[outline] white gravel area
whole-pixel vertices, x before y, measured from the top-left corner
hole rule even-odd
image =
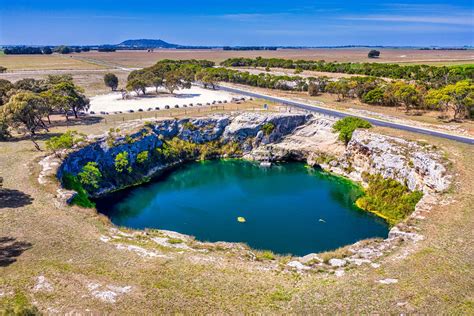
[[[144,111],[158,107],[160,110],[165,108],[167,105],[171,108],[175,108],[176,104],[180,107],[188,106],[198,106],[198,102],[203,106],[210,104],[217,104],[227,102],[231,102],[233,98],[242,98],[242,96],[224,91],[206,89],[194,86],[189,89],[178,90],[172,95],[163,90],[158,91],[163,93],[156,96],[155,88],[147,88],[147,95],[137,97],[135,92],[130,92],[130,99],[122,99],[122,92],[114,92],[104,95],[100,95],[90,98],[90,104],[89,113],[102,114],[107,113],[112,114],[116,112],[128,112],[132,110],[136,112],[140,109]]]

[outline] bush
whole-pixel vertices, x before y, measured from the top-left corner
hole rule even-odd
[[[83,207],[88,208],[94,208],[95,204],[89,199],[87,192],[82,185],[77,176],[74,176],[70,174],[65,174],[62,179],[63,185],[66,189],[76,191],[77,194],[70,203]]]
[[[311,81],[308,85],[308,95],[311,96],[317,96],[319,94],[320,90],[318,85],[312,82]]]
[[[118,78],[115,74],[111,73],[106,73],[104,76],[104,82],[106,86],[111,88],[113,91],[117,89],[119,80],[118,79]]]
[[[273,252],[268,250],[265,250],[256,254],[256,259],[260,261],[267,260],[275,260],[275,256]]]
[[[124,151],[120,153],[115,157],[115,168],[117,172],[121,173],[126,169],[129,164],[128,156],[128,152]],[[130,172],[131,172],[130,166],[127,170]]]
[[[80,181],[82,185],[95,189],[99,188],[99,182],[102,177],[102,173],[100,171],[96,162],[88,162],[82,169],[82,171],[78,175]]]
[[[353,132],[358,128],[371,128],[372,126],[368,121],[355,117],[346,117],[339,120],[333,126],[334,130],[339,132],[339,140],[343,141],[346,144],[351,140]]]
[[[141,152],[137,155],[137,156],[136,160],[138,164],[142,164],[148,160],[149,152],[147,151],[143,151]]]
[[[362,102],[373,105],[376,104],[383,104],[384,100],[384,89],[379,87],[374,88],[376,89],[371,90],[365,94],[362,98]]]
[[[59,136],[52,137],[48,140],[46,142],[46,148],[51,151],[56,152],[59,150],[72,148],[74,145],[84,140],[83,136],[79,134],[75,131],[71,130],[66,132]]]
[[[360,197],[356,202],[356,205],[362,209],[369,211],[385,219],[390,225],[394,225],[403,220],[414,211],[416,205],[423,195],[422,191],[415,191],[411,192],[406,186],[393,179],[385,179],[380,175],[364,175],[365,178],[369,185],[364,196]]]
[[[267,136],[271,134],[275,128],[275,125],[273,123],[269,122],[268,122],[264,124],[261,129],[264,133]]]
[[[369,50],[368,57],[369,58],[378,58],[380,55],[380,51],[376,50],[371,50],[370,52]]]

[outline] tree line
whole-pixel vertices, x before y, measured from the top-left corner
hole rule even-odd
[[[11,130],[27,135],[39,151],[39,147],[35,140],[35,136],[39,130],[44,130],[48,131],[48,124],[51,124],[50,115],[54,113],[63,113],[68,121],[70,115],[74,115],[77,119],[79,111],[87,110],[89,106],[89,100],[84,94],[82,89],[74,84],[71,75],[50,75],[44,80],[37,80],[29,78],[22,79],[14,83],[4,79],[0,79],[0,140],[4,140],[11,137]]]
[[[407,112],[414,110],[435,110],[452,113],[454,121],[468,117],[474,118],[474,83],[470,80],[462,80],[455,83],[436,88],[417,82],[407,82],[402,80],[390,81],[375,77],[360,77],[342,78],[338,80],[332,80],[326,76],[305,78],[298,76],[274,75],[267,73],[254,74],[226,68],[207,68],[198,73],[213,83],[221,81],[247,85],[264,88],[284,90],[305,91],[312,96],[316,96],[322,93],[328,93],[336,95],[338,101],[357,98],[366,104],[397,107],[403,106]]]
[[[90,51],[90,47],[84,46],[71,46],[61,45],[53,48],[47,46],[43,47],[39,47],[21,46],[8,47],[4,49],[4,54],[9,55],[49,55],[53,53],[53,52],[61,54],[65,54],[86,52]],[[106,49],[102,51],[107,51]]]
[[[465,79],[474,80],[474,65],[435,66],[425,65],[406,65],[379,63],[356,63],[346,62],[342,63],[319,61],[294,60],[274,58],[264,58],[258,57],[254,59],[250,58],[231,58],[222,62],[221,65],[227,67],[266,67],[270,68],[274,67],[279,68],[294,69],[299,71],[306,70],[324,72],[354,74],[395,79],[412,80],[420,81],[433,87],[437,88],[444,85],[452,84]]]
[[[204,74],[204,70],[214,66],[213,62],[205,60],[163,60],[158,62],[153,66],[133,71],[128,75],[126,87],[128,91],[135,91],[136,95],[142,94],[146,94],[146,87],[155,87],[156,93],[160,87],[163,87],[171,93],[178,89],[190,88],[192,83],[196,78],[206,84],[215,84],[215,82],[208,82],[208,81]],[[107,81],[112,80],[109,77]],[[112,87],[106,82],[108,86]]]
[[[336,80],[324,76],[304,78],[300,76],[276,75],[269,73],[252,74],[247,72],[220,67],[215,69],[212,62],[200,60],[189,60],[181,61],[163,60],[153,66],[132,72],[128,78],[127,89],[139,93],[145,94],[147,86],[153,86],[157,89],[164,86],[171,93],[180,88],[189,88],[193,81],[200,82],[205,87],[214,87],[219,82],[227,82],[264,88],[284,90],[304,91],[313,97],[325,92],[336,95],[338,101],[357,98],[362,102],[373,105],[397,107],[404,107],[406,112],[414,110],[435,110],[443,112],[445,116],[452,113],[452,119],[457,120],[474,117],[474,83],[469,79],[460,80],[451,84],[441,85],[435,88],[431,84],[421,81],[389,80],[372,76],[358,76]]]

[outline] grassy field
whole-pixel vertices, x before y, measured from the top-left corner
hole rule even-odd
[[[54,188],[40,186],[36,180],[39,169],[37,162],[46,153],[35,151],[30,141],[18,139],[0,144],[0,166],[9,166],[0,170],[0,176],[4,177],[4,187],[11,198],[0,206],[0,243],[2,262],[0,269],[0,306],[35,304],[43,313],[109,313],[132,314],[155,313],[335,313],[393,313],[474,314],[474,300],[472,286],[474,279],[474,189],[471,184],[474,177],[474,158],[470,146],[436,138],[376,127],[379,132],[431,143],[445,150],[456,175],[455,184],[445,198],[454,202],[448,205],[438,204],[418,226],[425,239],[409,252],[403,247],[381,259],[381,268],[363,266],[347,271],[345,276],[338,278],[330,274],[316,272],[300,274],[271,269],[287,262],[288,258],[280,257],[262,262],[251,260],[224,249],[201,252],[187,252],[183,254],[162,246],[158,249],[164,257],[144,258],[131,251],[117,249],[114,244],[101,241],[100,237],[107,234],[112,226],[106,219],[91,210],[55,205],[53,201]],[[112,120],[113,115],[103,118],[71,121],[69,127],[57,120],[49,134],[42,136],[41,147],[48,137],[72,128],[84,133],[101,133],[122,122]],[[107,290],[108,286],[113,288],[131,286],[127,292],[118,296],[113,304],[94,297],[92,289]],[[161,111],[147,114],[167,117],[181,117],[191,115],[183,110],[172,112]],[[129,241],[123,236],[114,242],[148,247],[144,240]],[[47,290],[36,288],[39,276],[44,276],[50,286]],[[376,282],[385,278],[397,278],[399,283],[386,285]],[[241,109],[261,106],[262,102],[257,100],[252,103],[239,105]],[[124,114],[123,120],[136,118],[147,113]],[[16,243],[17,252],[8,252],[11,243]]]
[[[24,78],[44,79],[51,74],[70,74],[73,78],[75,83],[83,88],[87,96],[93,96],[110,92],[110,88],[106,87],[103,80],[105,74],[111,72],[117,75],[119,79],[119,85],[118,89],[125,88],[126,84],[126,79],[129,72],[115,69],[92,69],[88,70],[45,70],[29,72],[9,72],[0,74],[0,79],[5,79],[14,82]]]
[[[104,67],[99,65],[78,60],[73,58],[72,55],[59,55],[55,54],[51,55],[10,55],[0,54],[0,65],[6,67],[8,71],[29,70],[78,70],[103,69]]]
[[[120,65],[124,67],[146,67],[152,65],[158,61],[164,59],[205,59],[220,62],[228,58],[237,57],[241,57],[254,58],[260,56],[268,58],[279,58],[313,60],[319,60],[343,62],[371,62],[394,63],[429,63],[438,65],[449,64],[460,62],[464,64],[474,62],[474,50],[458,51],[429,51],[402,49],[381,49],[381,57],[377,59],[368,59],[367,54],[370,49],[283,49],[275,51],[234,51],[212,50],[155,50],[154,52],[136,51],[120,51],[108,53],[90,52],[73,55],[73,57],[90,59],[115,65]]]

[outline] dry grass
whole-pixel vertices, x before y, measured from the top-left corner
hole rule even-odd
[[[370,49],[283,49],[275,51],[234,51],[212,50],[155,50],[154,52],[138,51],[120,51],[108,53],[91,52],[83,53],[77,56],[81,58],[88,58],[98,61],[107,63],[116,64],[126,67],[146,67],[152,65],[158,61],[164,59],[205,59],[220,62],[228,58],[241,57],[254,58],[260,56],[268,58],[278,58],[333,61],[344,62],[380,62],[403,63],[407,62],[416,63],[428,63],[441,64],[457,62],[466,63],[474,63],[473,50],[459,51],[428,51],[404,49],[380,49],[382,56],[378,59],[368,59],[367,54]]]
[[[89,69],[102,69],[105,67],[94,64],[81,61],[73,58],[73,55],[61,55],[53,54],[51,55],[0,55],[0,65],[6,67],[8,71],[29,70],[73,70],[82,69],[80,70]]]
[[[446,197],[454,200],[453,204],[435,206],[425,220],[419,223],[420,231],[426,238],[404,259],[404,248],[395,251],[383,260],[381,268],[375,269],[365,266],[349,271],[341,278],[319,273],[300,274],[262,269],[262,264],[271,264],[274,260],[253,262],[222,250],[205,253],[187,253],[180,255],[175,251],[160,249],[161,253],[172,257],[150,259],[139,257],[136,253],[116,249],[113,244],[100,241],[99,237],[110,229],[110,224],[91,210],[85,210],[74,207],[58,207],[54,205],[52,193],[37,183],[38,159],[45,153],[35,151],[29,140],[17,140],[0,144],[0,176],[4,177],[4,187],[21,193],[31,199],[19,199],[17,207],[0,206],[0,237],[10,237],[19,242],[30,243],[31,247],[15,257],[15,262],[0,268],[0,289],[4,295],[0,297],[0,307],[15,301],[32,302],[44,313],[106,313],[129,314],[172,313],[293,313],[298,314],[331,313],[384,313],[473,314],[473,310],[474,206],[474,159],[471,146],[422,135],[424,141],[445,149],[453,163],[456,184]],[[131,291],[118,297],[116,303],[107,303],[93,297],[87,287],[90,282],[103,285],[132,286]],[[109,129],[109,124],[77,121],[74,129],[86,133],[100,133]],[[51,292],[32,291],[38,275],[44,275],[54,288]],[[376,131],[420,141],[421,135],[375,127]],[[398,284],[383,285],[376,282],[384,278],[397,278]],[[50,135],[67,130],[67,125],[51,128]]]
[[[103,80],[105,73],[111,72],[117,75],[119,79],[119,85],[118,89],[125,88],[127,76],[129,72],[115,69],[92,69],[90,70],[46,70],[30,72],[11,72],[0,74],[0,79],[5,79],[14,82],[24,78],[44,79],[50,74],[70,74],[73,78],[75,83],[83,88],[87,96],[93,96],[110,92],[110,88],[106,87]]]

